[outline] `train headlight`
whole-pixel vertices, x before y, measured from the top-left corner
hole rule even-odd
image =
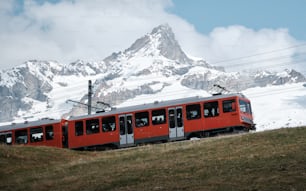
[[[253,124],[253,121],[250,119],[244,116],[241,116],[241,120],[244,122],[248,123],[249,124]]]

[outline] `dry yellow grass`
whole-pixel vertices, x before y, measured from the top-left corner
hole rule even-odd
[[[85,152],[43,147],[8,146],[0,145],[0,190],[132,190],[236,190],[306,190],[306,128],[295,128],[226,137],[220,137],[204,139],[197,141],[186,141],[137,147],[126,149],[101,152]]]

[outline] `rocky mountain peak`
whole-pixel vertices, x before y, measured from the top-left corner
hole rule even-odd
[[[172,36],[174,39],[174,34],[172,30],[172,29],[169,24],[165,23],[167,24],[162,24],[152,29],[151,35],[152,34],[162,34],[164,33],[165,35],[169,35],[168,34]]]
[[[168,24],[164,24],[166,25],[161,25],[153,29],[151,33],[152,36],[159,37],[159,43],[160,41],[158,48],[160,51],[161,55],[162,55],[169,59],[174,60],[180,63],[188,63],[192,62],[190,60],[182,50],[179,44],[176,39],[174,34],[171,28]]]
[[[175,36],[171,28],[168,24],[163,24],[165,25],[160,25],[154,28],[151,33],[147,34],[144,36],[136,40],[129,48],[125,50],[123,54],[128,55],[128,57],[135,56],[133,55],[140,54],[143,56],[163,56],[168,59],[173,60],[180,64],[187,64],[192,62],[186,55],[182,50],[179,44],[175,38]],[[118,58],[122,53],[114,53],[105,59],[106,62],[110,60],[114,60]]]

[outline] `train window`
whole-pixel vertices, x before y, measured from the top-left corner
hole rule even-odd
[[[187,119],[190,120],[197,119],[201,118],[201,109],[200,104],[195,104],[191,105],[187,105],[186,107],[186,111]]]
[[[46,140],[53,140],[54,138],[54,134],[53,127],[51,124],[50,126],[46,126],[45,128],[46,134]]]
[[[125,135],[126,134],[125,121],[125,117],[123,116],[122,115],[119,119],[120,129],[120,135]]]
[[[219,112],[218,101],[212,101],[214,102],[210,102],[204,103],[204,117],[206,118],[210,117],[214,117],[219,116]]]
[[[102,128],[103,132],[115,131],[116,129],[115,116],[110,116],[112,117],[104,117],[102,120]]]
[[[183,127],[183,121],[182,108],[177,108],[176,111],[176,117],[177,123],[177,127]]]
[[[149,124],[149,113],[147,112],[140,112],[135,114],[136,127],[141,127],[148,126]]]
[[[75,124],[75,136],[82,136],[84,134],[83,121],[76,121]]]
[[[89,119],[91,120],[86,120],[86,134],[92,134],[99,133],[99,119]]]
[[[129,134],[133,134],[133,129],[132,120],[132,116],[130,115],[126,117],[126,119],[127,125],[126,123],[127,127],[127,133]]]
[[[12,142],[12,134],[10,133],[3,133],[5,134],[0,134],[0,144],[11,144]]]
[[[12,133],[8,133],[10,134],[7,134],[6,139],[6,144],[12,144]]]
[[[224,113],[229,112],[231,112],[236,111],[235,102],[235,100],[225,100],[227,101],[223,101],[223,111]]]
[[[31,142],[39,142],[43,141],[43,128],[41,127],[37,127],[39,128],[31,128],[30,131],[30,138]]]
[[[25,130],[19,130],[15,131],[15,143],[18,144],[27,144],[28,142],[28,134],[27,129],[23,129]]]
[[[175,128],[176,124],[175,123],[175,113],[174,109],[170,109],[169,112],[169,127],[171,128]]]
[[[2,144],[6,143],[6,135],[4,134],[0,134],[0,144]]]
[[[165,124],[166,122],[166,113],[165,109],[162,109],[158,110],[153,110],[152,113],[152,124],[154,125],[161,124]]]
[[[248,113],[251,114],[252,113],[251,108],[251,107],[250,103],[242,100],[239,100],[239,103],[240,111],[244,113]]]

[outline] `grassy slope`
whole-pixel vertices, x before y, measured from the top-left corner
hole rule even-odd
[[[219,137],[194,141],[175,142],[166,144],[150,145],[128,149],[117,150],[102,152],[84,152],[42,147],[6,146],[0,146],[0,190],[132,190],[236,190],[306,190],[306,128],[295,128],[250,134],[238,135],[231,137]]]

